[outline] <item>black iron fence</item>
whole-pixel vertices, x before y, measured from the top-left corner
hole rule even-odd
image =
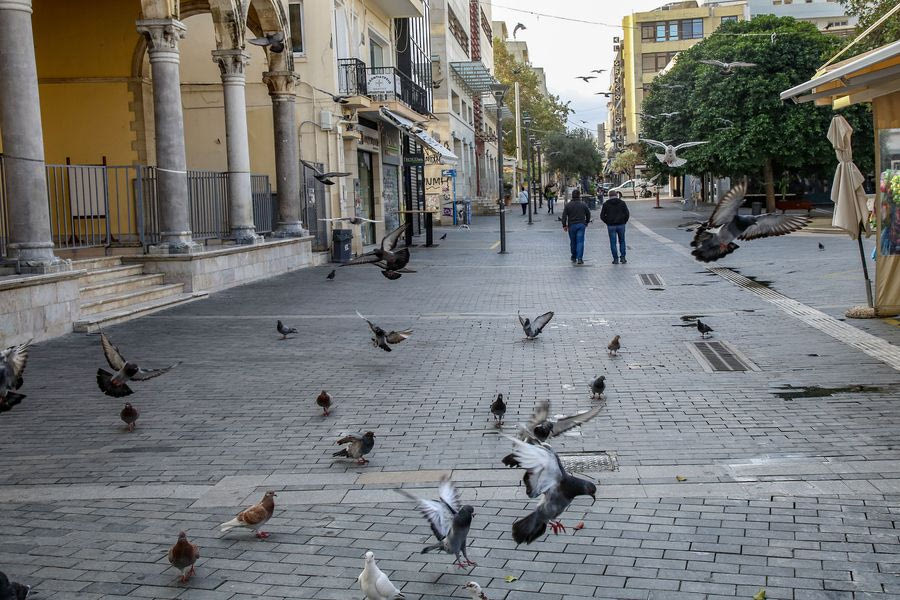
[[[366,65],[363,61],[353,58],[338,59],[338,75],[339,91],[340,95],[353,96],[366,95],[367,86],[366,83]]]

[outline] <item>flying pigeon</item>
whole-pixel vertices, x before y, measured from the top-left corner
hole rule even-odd
[[[336,270],[333,269],[327,276],[326,279],[330,281],[333,281],[335,278],[336,274]]]
[[[491,405],[491,412],[495,419],[497,428],[503,427],[502,426],[503,419],[507,408],[503,398],[503,394],[499,393]]]
[[[127,381],[144,381],[161,375],[176,367],[180,362],[175,363],[167,367],[156,369],[143,369],[133,362],[127,362],[116,347],[111,343],[106,334],[100,331],[101,343],[105,357],[110,367],[115,373],[111,373],[101,368],[98,369],[96,378],[98,386],[106,395],[117,398],[131,395],[134,391],[127,385]]]
[[[301,159],[302,164],[313,171],[314,178],[325,185],[333,185],[334,183],[331,178],[343,177],[348,176],[352,173],[348,172],[322,172],[313,164]]]
[[[333,102],[339,104],[344,105],[349,104],[349,96],[334,94],[326,90],[311,86],[315,90],[325,94],[330,97]],[[301,162],[305,163],[301,158]]]
[[[594,69],[596,70],[592,70],[591,73],[594,73],[601,74],[607,70],[605,69]]]
[[[260,539],[268,538],[270,534],[259,529],[273,516],[275,506],[273,498],[277,496],[274,491],[267,491],[261,501],[239,513],[234,519],[220,525],[220,531],[224,533],[239,527],[249,528],[255,531],[256,537]]]
[[[274,32],[276,33],[265,34],[265,36],[261,38],[254,38],[246,40],[251,44],[264,47],[268,47],[271,52],[276,53],[282,53],[285,49],[283,32]]]
[[[533,340],[539,336],[543,329],[550,321],[554,315],[554,311],[549,311],[537,317],[533,322],[527,318],[523,319],[517,312],[519,321],[528,340]]]
[[[331,397],[326,390],[322,390],[322,392],[317,396],[316,401],[317,405],[322,408],[324,416],[328,416],[330,413],[330,409],[332,405],[332,401]]]
[[[31,341],[15,346],[11,346],[0,353],[0,413],[8,411],[21,402],[26,396],[15,392],[23,385],[23,374],[27,363],[28,351]]]
[[[466,540],[474,514],[474,508],[469,505],[461,505],[459,494],[448,477],[444,477],[439,485],[439,500],[428,500],[419,498],[402,489],[397,490],[403,495],[419,503],[420,509],[426,519],[429,523],[438,543],[423,548],[421,553],[426,553],[433,550],[441,550],[456,557],[455,565],[460,568],[478,565],[469,559],[466,553]],[[460,558],[460,553],[466,559],[464,564]]]
[[[699,60],[698,62],[722,68],[725,73],[733,73],[736,68],[754,67],[758,65],[755,63],[743,62],[739,61],[733,62],[725,62],[713,59],[711,60]]]
[[[717,120],[724,123],[728,125],[729,127],[734,125],[734,122],[728,119],[726,119],[721,117],[717,117]]]
[[[701,334],[701,338],[706,338],[710,333],[714,331],[711,327],[704,323],[698,318],[696,325],[697,329]]]
[[[338,452],[333,453],[333,457],[338,457],[355,458],[360,465],[370,462],[363,456],[370,453],[374,446],[374,433],[369,431],[362,435],[355,435],[351,434],[338,439],[336,443],[339,445],[347,444],[347,446]]]
[[[654,119],[661,118],[669,118],[681,114],[681,111],[674,111],[670,112],[665,112],[659,113],[655,115],[645,114],[641,114],[646,118]]]
[[[298,329],[291,327],[289,328],[284,325],[281,320],[278,320],[276,327],[278,333],[282,335],[281,339],[287,339],[288,335],[293,334],[298,334]]]
[[[590,388],[592,393],[592,398],[598,398],[602,397],[603,392],[605,389],[605,376],[601,375],[592,381]]]
[[[471,600],[489,600],[479,584],[473,581],[469,581],[461,587],[465,590],[471,595]]]
[[[435,89],[439,89],[443,83],[444,79],[439,79],[441,80],[433,80],[432,83],[432,88]]]
[[[25,600],[29,594],[30,590],[30,586],[26,586],[15,582],[10,582],[7,576],[2,572],[0,572],[0,600]]]
[[[597,95],[602,95],[606,97],[610,97],[612,93],[610,92],[598,92],[594,94]]]
[[[770,213],[759,215],[742,215],[738,213],[746,192],[746,183],[741,183],[734,187],[722,197],[708,221],[696,229],[691,245],[695,249],[690,253],[701,262],[712,262],[731,253],[739,247],[734,241],[738,239],[745,240],[785,235],[803,228],[811,221],[803,216]]]
[[[820,251],[824,251],[825,250],[825,246],[821,243],[818,243],[818,248]]]
[[[382,571],[376,565],[373,552],[367,551],[365,554],[365,561],[364,568],[357,579],[361,589],[365,596],[365,600],[404,600],[405,596],[396,587]]]
[[[447,233],[445,233],[438,239],[442,240],[446,239],[447,235]]]
[[[130,403],[126,402],[120,413],[120,417],[123,422],[126,423],[128,432],[133,432],[135,428],[136,422],[140,414],[137,408],[136,408]]]
[[[587,411],[575,415],[562,417],[554,421],[549,420],[550,408],[550,402],[545,400],[538,403],[528,424],[520,427],[519,438],[530,443],[537,443],[544,444],[549,438],[558,436],[568,430],[587,422],[599,414],[603,407],[599,405]],[[509,467],[516,467],[520,466],[514,455],[510,454],[502,459],[503,464]]]
[[[645,138],[641,138],[641,141],[651,145],[659,147],[663,149],[665,153],[655,153],[655,155],[660,162],[670,167],[681,167],[688,161],[675,155],[677,151],[691,147],[708,143],[708,141],[685,142],[676,146],[669,145],[663,142]]]
[[[608,353],[611,355],[617,355],[618,352],[621,346],[620,337],[619,335],[616,335],[611,341],[608,345]]]
[[[585,83],[589,83],[590,81],[591,80],[597,78],[596,76],[577,76],[574,78],[582,79]]]
[[[529,544],[545,533],[548,522],[556,535],[567,528],[557,519],[576,497],[582,495],[589,495],[596,501],[596,486],[591,482],[568,474],[559,458],[553,450],[547,446],[530,444],[505,435],[514,444],[513,454],[522,467],[527,470],[526,493],[531,498],[543,497],[535,510],[527,516],[514,522],[512,527],[513,539],[518,544],[524,543]]]
[[[660,87],[668,89],[678,89],[686,87],[684,84],[674,84],[658,83],[653,85],[657,85]]]
[[[373,345],[380,348],[385,351],[392,352],[391,344],[397,344],[409,338],[413,331],[412,329],[407,329],[399,331],[393,331],[387,332],[367,319],[357,311],[357,315],[362,319],[366,321],[375,337],[372,338]]]
[[[381,269],[385,277],[391,280],[399,279],[402,273],[412,273],[416,271],[405,268],[410,259],[409,248],[405,247],[399,250],[395,250],[401,236],[411,224],[405,223],[384,236],[379,247],[367,253],[353,259],[341,266],[343,267],[364,264],[372,264]]]
[[[198,545],[189,542],[185,532],[181,531],[175,544],[168,550],[168,559],[171,565],[180,571],[181,574],[180,581],[185,584],[191,576],[195,574],[194,566],[200,555]]]
[[[513,35],[513,36],[515,40],[518,31],[521,30],[525,30],[527,29],[525,25],[521,23],[517,23],[515,27],[514,26]]]
[[[350,217],[328,218],[319,219],[319,221],[334,222],[348,222],[353,225],[360,225],[366,222],[369,223],[378,223],[379,221],[369,219],[356,216]],[[328,175],[334,175],[333,173]]]

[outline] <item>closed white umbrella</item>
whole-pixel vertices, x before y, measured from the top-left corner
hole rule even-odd
[[[867,200],[863,187],[864,177],[853,162],[851,140],[853,129],[843,116],[835,115],[832,120],[826,137],[834,147],[838,161],[831,193],[831,198],[835,205],[833,214],[832,225],[847,232],[850,237],[857,240],[865,278],[867,298],[869,307],[873,306],[872,293],[862,243],[861,235],[864,231],[867,236],[871,234],[869,227]]]

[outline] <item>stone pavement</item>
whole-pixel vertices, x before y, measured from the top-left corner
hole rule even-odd
[[[496,217],[480,217],[470,231],[450,229],[438,248],[415,248],[411,266],[419,271],[392,283],[368,266],[339,269],[335,282],[324,281],[330,267],[308,269],[212,295],[209,299],[108,329],[127,358],[149,367],[184,361],[168,375],[136,385],[132,401],[142,410],[136,433],[125,433],[117,415],[122,404],[97,392],[93,372],[104,363],[97,336],[73,335],[34,346],[26,374],[25,403],[0,417],[0,532],[0,570],[34,586],[40,598],[59,600],[150,598],[233,600],[292,598],[360,599],[356,578],[367,549],[409,599],[466,598],[459,586],[470,578],[481,583],[491,600],[661,599],[750,598],[763,586],[770,598],[900,598],[900,405],[900,372],[844,339],[838,320],[846,307],[865,301],[855,243],[837,236],[800,234],[746,243],[719,265],[770,283],[771,288],[822,313],[820,329],[684,256],[688,223],[703,217],[667,202],[658,212],[648,202],[632,202],[628,265],[611,266],[605,230],[588,228],[586,266],[572,267],[558,222],[542,214],[531,228],[510,211],[509,256],[496,255]],[[498,391],[508,398],[507,433],[529,416],[536,400],[551,399],[554,413],[569,414],[592,407],[587,382],[601,373],[608,379],[605,407],[598,418],[553,443],[561,453],[610,452],[619,470],[589,474],[600,480],[596,504],[579,498],[563,517],[568,526],[584,520],[585,529],[516,548],[510,537],[510,524],[534,506],[517,483],[521,474],[498,463],[510,447],[490,424],[488,406]],[[418,554],[431,532],[412,504],[395,491],[401,487],[429,494],[448,471],[476,510],[469,555],[479,567],[460,572],[446,555]],[[687,348],[699,336],[682,317],[698,315],[758,367],[758,371],[708,373]],[[279,493],[267,542],[241,532],[220,535],[216,526],[268,489]],[[195,579],[181,585],[164,555],[181,528],[202,548]],[[377,444],[366,468],[331,459],[341,433],[374,430]],[[413,327],[414,335],[388,355],[372,347],[357,310],[386,328]],[[537,342],[522,342],[516,311],[530,316],[552,309],[557,315]],[[900,328],[880,319],[847,324],[892,343],[900,345]],[[336,399],[332,417],[323,418],[313,401],[323,387]],[[273,326],[278,317],[301,330],[295,339],[279,342]],[[607,357],[605,346],[614,333],[623,335],[620,357]],[[654,290],[638,281],[639,273],[659,274],[664,282]]]

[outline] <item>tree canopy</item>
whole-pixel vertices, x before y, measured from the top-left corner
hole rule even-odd
[[[848,15],[858,17],[857,31],[861,33],[885,14],[897,4],[897,0],[839,0],[844,7]],[[880,26],[854,47],[859,52],[877,47],[896,41],[900,38],[900,11],[891,16]],[[848,56],[852,56],[854,52],[850,50]]]
[[[618,153],[613,160],[611,167],[613,172],[626,174],[629,179],[633,179],[634,175],[635,169],[640,159],[638,155],[634,150],[629,149],[622,152]]]
[[[644,100],[641,137],[676,144],[691,141],[710,142],[683,151],[688,164],[675,170],[665,167],[654,156],[655,150],[645,145],[643,155],[653,171],[672,174],[709,172],[723,177],[761,176],[765,184],[770,210],[774,210],[774,177],[786,171],[803,175],[830,176],[836,165],[835,153],[826,136],[833,113],[830,107],[821,107],[811,103],[783,103],[779,97],[780,92],[808,80],[840,46],[840,40],[819,32],[814,25],[788,17],[782,18],[764,15],[751,20],[724,24],[710,37],[679,54],[672,69],[656,78]],[[863,173],[872,168],[873,138],[871,116],[867,107],[857,106],[841,111],[854,128],[854,156]],[[727,71],[721,67],[705,64],[700,60],[743,61],[757,65]],[[653,116],[667,112],[679,113],[668,117]]]
[[[583,130],[579,129],[568,133],[556,133],[545,137],[545,156],[550,170],[558,171],[566,177],[575,176],[585,177],[596,175],[603,169],[603,157],[592,138]]]

